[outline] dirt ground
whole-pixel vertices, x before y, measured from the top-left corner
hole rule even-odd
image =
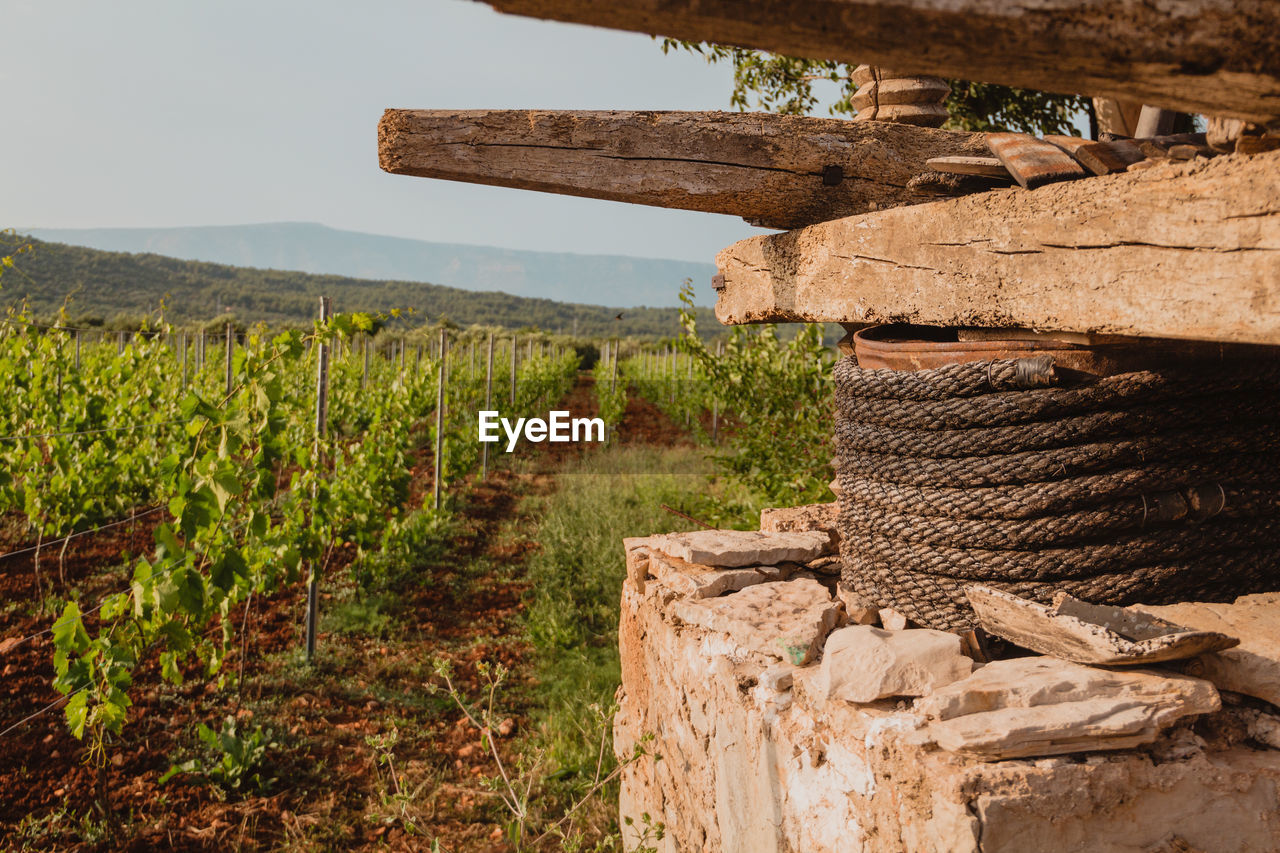
[[[57,707],[59,696],[50,686],[53,650],[48,634],[27,638],[49,627],[53,617],[36,611],[40,596],[31,553],[0,559],[0,730],[14,726],[0,738],[0,849],[97,850],[425,849],[435,837],[445,850],[505,851],[503,808],[483,780],[493,769],[475,734],[448,697],[428,690],[434,656],[450,660],[463,693],[474,696],[482,689],[476,663],[499,660],[513,671],[507,701],[509,742],[514,752],[529,721],[529,650],[522,639],[523,563],[533,548],[537,518],[525,516],[521,499],[555,489],[555,465],[583,448],[558,444],[528,474],[495,469],[483,483],[474,478],[458,488],[458,523],[443,554],[426,567],[431,582],[406,582],[382,595],[361,594],[341,570],[324,587],[317,665],[308,668],[301,656],[304,589],[301,583],[250,605],[243,653],[233,651],[223,672],[244,674],[239,686],[217,687],[193,669],[183,687],[162,683],[154,658],[138,668],[129,725],[108,745],[106,762],[91,761],[85,745],[71,736]],[[182,775],[161,786],[159,779],[174,763],[198,754],[197,723],[217,728],[228,715],[243,729],[261,725],[275,743],[264,771],[275,780],[258,793],[223,795],[217,788]],[[145,549],[158,514],[71,541],[61,578],[56,547],[41,554],[44,591],[78,590],[83,603],[128,586],[120,557]],[[621,442],[667,445],[688,442],[686,434],[649,403],[632,397],[617,434]],[[574,414],[595,411],[591,387],[582,380],[566,402]],[[367,736],[399,736],[390,750],[394,777]],[[430,484],[430,451],[415,466],[415,483]],[[0,542],[0,552],[24,548],[24,544]]]

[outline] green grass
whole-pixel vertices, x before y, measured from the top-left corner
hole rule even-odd
[[[557,475],[557,488],[536,514],[542,518],[535,537],[541,547],[531,556],[526,575],[531,586],[526,626],[536,655],[536,699],[542,710],[539,722],[539,738],[560,778],[594,774],[603,723],[590,706],[610,707],[621,677],[617,639],[621,585],[626,574],[622,538],[691,529],[695,525],[662,509],[662,504],[684,509],[709,491],[710,464],[698,448],[631,448],[615,447],[572,463]]]

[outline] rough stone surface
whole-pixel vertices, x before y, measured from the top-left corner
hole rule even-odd
[[[673,603],[671,613],[685,623],[723,634],[735,644],[763,655],[768,655],[796,665],[807,663],[816,657],[826,636],[839,622],[842,609],[822,584],[809,578],[759,584],[719,598],[685,599]]]
[[[817,531],[827,533],[830,539],[826,554],[835,554],[838,550],[839,544],[838,521],[839,507],[838,503],[813,504],[787,508],[771,508],[762,510],[760,516],[760,529],[764,532],[806,532]]]
[[[1082,751],[1123,749],[1155,741],[1161,731],[1185,716],[1215,712],[1221,707],[1217,691],[1209,682],[1188,676],[1140,669],[1110,670],[1076,664],[1049,657],[1027,657],[990,662],[968,678],[951,683],[916,703],[916,710],[931,719],[930,734],[943,749],[994,759],[1061,754]]]
[[[874,603],[842,585],[838,585],[836,593],[837,597],[844,605],[847,616],[849,622],[856,625],[874,625],[879,623],[879,609]]]
[[[878,612],[878,616],[881,623],[885,629],[896,631],[901,631],[907,628],[909,621],[906,616],[891,608],[881,608]]]
[[[638,823],[643,812],[666,825],[666,838],[655,843],[661,853],[696,851],[758,851],[762,853],[902,853],[1155,853],[1173,838],[1186,849],[1231,853],[1273,850],[1280,835],[1280,754],[1244,740],[1246,732],[1190,750],[1167,734],[1173,747],[1156,759],[1144,749],[991,763],[930,747],[925,719],[889,700],[868,704],[820,699],[813,688],[819,667],[811,665],[792,669],[793,689],[781,692],[769,688],[778,660],[740,647],[723,634],[680,622],[670,612],[679,598],[651,578],[642,593],[629,579],[624,585],[620,630],[623,683],[615,726],[615,750],[624,757],[647,732],[662,760],[642,759],[623,770],[620,813]],[[638,832],[624,828],[626,849],[634,849]]]
[[[768,533],[756,531],[720,530],[703,530],[648,538],[651,548],[686,562],[708,566],[730,568],[754,566],[774,566],[784,562],[808,562],[822,556],[829,547],[829,538],[825,533],[812,531],[802,532]]]
[[[1238,647],[1204,655],[1187,665],[1186,672],[1209,680],[1222,689],[1253,696],[1280,707],[1280,593],[1262,593],[1239,597],[1233,604],[1203,603],[1185,603],[1163,606],[1136,605],[1133,609],[1141,610],[1198,630],[1220,632],[1237,638],[1241,641]]]
[[[892,696],[926,696],[938,688],[969,676],[972,670],[973,661],[961,653],[961,640],[958,635],[930,629],[891,631],[863,625],[854,625],[834,631],[827,637],[815,686],[818,695],[825,698],[864,703]]]

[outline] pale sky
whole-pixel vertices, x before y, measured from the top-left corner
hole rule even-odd
[[[727,109],[732,71],[688,55],[662,55],[658,42],[646,36],[499,15],[475,0],[111,0],[0,0],[4,37],[0,55],[0,175],[0,227],[152,227],[310,220],[338,228],[420,239],[525,249],[675,258],[711,262],[718,249],[759,231],[735,218],[391,175],[377,169],[376,125],[383,108]]]

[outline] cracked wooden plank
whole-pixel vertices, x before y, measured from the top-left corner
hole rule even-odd
[[[751,3],[727,0],[485,0],[502,12],[766,50],[789,55],[885,66],[899,72],[985,81],[1057,92],[1073,92],[1140,102],[1188,112],[1239,118],[1265,124],[1280,125],[1280,3],[1268,0],[1177,0],[1162,4],[1117,0],[883,0],[761,0]]]
[[[378,127],[380,165],[387,172],[734,215],[765,227],[791,228],[862,212],[936,200],[939,189],[925,179],[932,174],[925,161],[939,156],[987,154],[982,135],[892,124],[753,113],[501,110],[386,110]]]
[[[723,281],[715,312],[722,323],[819,321],[853,323],[903,322],[942,326],[1025,327],[1047,330],[1280,345],[1280,151],[1251,157],[1236,155],[1186,162],[1165,161],[1148,170],[1051,185],[1032,191],[1008,189],[837,220],[786,233],[752,238],[727,247],[717,258]]]

